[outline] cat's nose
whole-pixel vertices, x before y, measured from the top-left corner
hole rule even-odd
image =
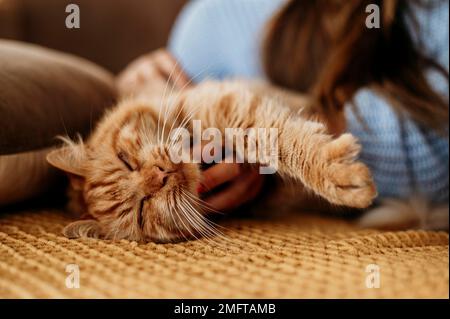
[[[163,187],[166,183],[170,172],[169,172],[158,166],[152,166],[152,167],[146,170],[144,174],[145,184],[145,190],[148,195],[149,195],[157,191]]]

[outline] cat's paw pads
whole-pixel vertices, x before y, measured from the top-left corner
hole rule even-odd
[[[326,194],[326,198],[335,204],[358,208],[365,208],[370,205],[377,194],[376,188],[372,178],[369,168],[361,163],[355,160],[361,148],[356,139],[350,134],[343,134],[343,135],[327,144],[323,150],[323,155],[326,162],[324,181],[324,190]]]

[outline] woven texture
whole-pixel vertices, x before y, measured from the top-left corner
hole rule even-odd
[[[139,244],[127,241],[111,242],[91,239],[69,240],[60,235],[61,229],[70,220],[61,211],[36,211],[0,215],[0,298],[30,297],[51,298],[101,298],[106,297],[121,298],[314,298],[432,298],[449,298],[448,234],[443,232],[408,231],[404,232],[382,232],[370,230],[359,230],[347,221],[300,215],[289,215],[270,220],[238,219],[225,223],[226,233],[233,244],[226,250],[208,244],[205,240],[185,242],[177,244]],[[366,288],[366,267],[370,264],[378,264],[380,273],[380,288]],[[78,264],[80,272],[80,288],[66,288],[67,264]]]

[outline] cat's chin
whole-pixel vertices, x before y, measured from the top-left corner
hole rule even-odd
[[[145,239],[141,241],[144,243],[151,243],[162,244],[179,243],[192,239],[190,238],[178,237],[174,236],[176,237],[166,238],[156,238],[152,237],[152,238],[148,237],[144,238]]]
[[[149,235],[143,235],[142,238],[141,242],[145,243],[149,243],[151,242],[159,244],[178,243],[186,241],[188,241],[196,239],[196,238],[192,233],[192,229],[190,232],[182,233],[179,230],[177,233],[173,233],[168,231],[161,232],[157,234],[156,233]]]
[[[125,240],[132,241],[143,244],[150,243],[162,244],[177,243],[192,239],[188,236],[176,235],[169,235],[165,234],[163,235],[159,235],[155,234],[150,236],[148,235],[124,236],[115,236],[110,234],[109,236],[99,236],[94,238],[104,239],[113,241],[118,240]],[[92,237],[90,236],[82,236],[85,237]]]

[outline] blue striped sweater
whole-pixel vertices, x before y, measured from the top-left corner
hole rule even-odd
[[[369,88],[359,90],[354,98],[358,117],[350,107],[345,108],[349,131],[359,138],[362,145],[361,159],[371,168],[381,198],[405,198],[419,193],[434,202],[448,202],[449,168],[449,138],[436,135],[431,129],[421,126],[409,119],[400,119],[387,102]],[[206,77],[213,78],[243,77],[258,78],[264,77],[260,57],[260,47],[263,28],[266,22],[285,0],[193,0],[185,7],[177,20],[169,41],[169,48],[184,69],[197,82]],[[413,38],[422,51],[440,64],[448,71],[449,67],[449,4],[447,0],[440,3],[431,10],[415,8],[414,13],[421,29]],[[448,100],[448,80],[431,70],[427,75],[434,89],[441,93]],[[360,115],[369,130],[360,123]]]

